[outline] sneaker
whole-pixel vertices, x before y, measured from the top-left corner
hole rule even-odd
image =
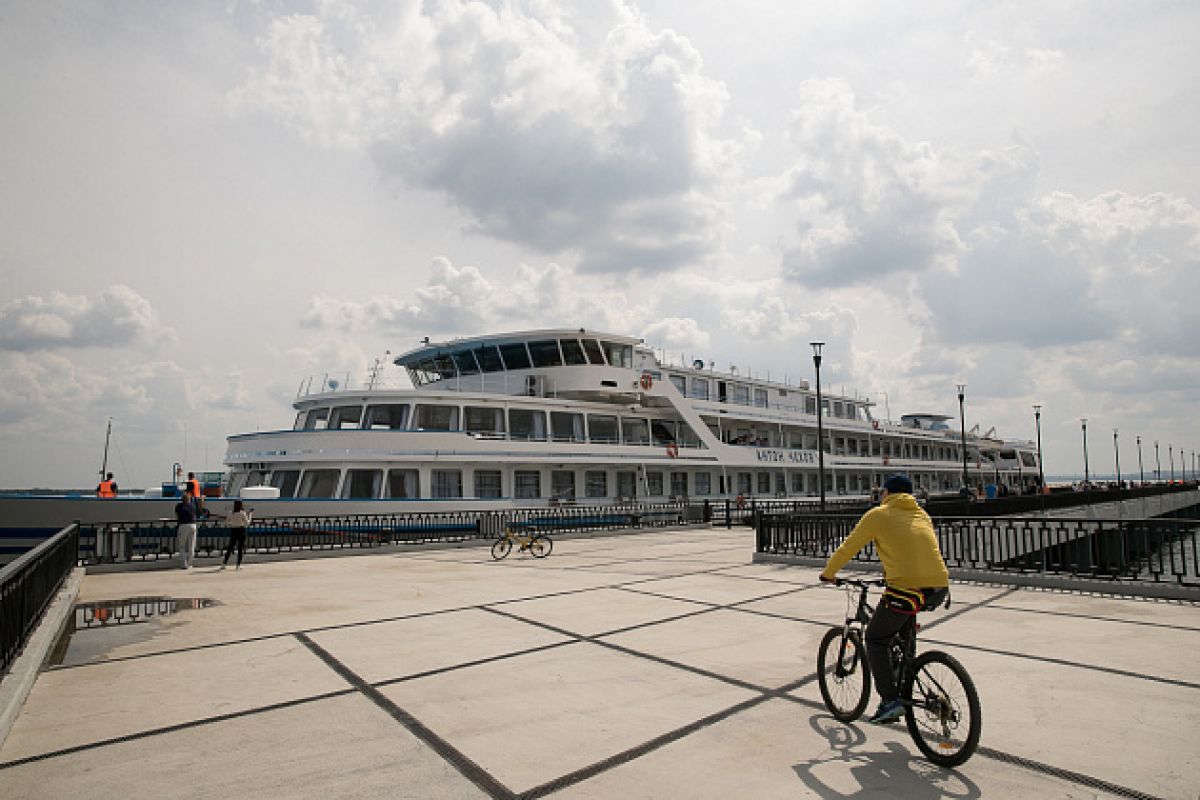
[[[876,724],[889,724],[898,721],[905,713],[905,708],[903,703],[898,697],[890,700],[882,701],[874,714],[870,717],[869,722]]]

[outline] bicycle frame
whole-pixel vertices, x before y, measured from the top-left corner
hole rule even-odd
[[[844,634],[838,655],[839,666],[845,660],[846,638],[855,637],[861,645],[865,645],[865,628],[869,624],[875,608],[867,602],[870,586],[885,587],[887,582],[881,580],[865,581],[846,579],[837,579],[835,586],[855,586],[858,592],[858,599],[853,615],[847,614],[843,628]],[[890,649],[890,659],[896,687],[905,685],[907,674],[916,657],[916,636],[919,626],[915,615],[894,635]],[[903,701],[907,707],[914,704],[911,698],[904,698]]]

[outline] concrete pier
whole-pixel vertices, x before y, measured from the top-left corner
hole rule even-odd
[[[141,597],[210,598],[218,604],[133,624],[76,632],[67,664],[42,673],[0,752],[0,796],[15,798],[442,798],[542,796],[591,798],[868,797],[1195,797],[1200,781],[1200,679],[1194,657],[1200,650],[1200,605],[968,583],[954,586],[952,609],[922,616],[921,647],[954,653],[973,675],[983,702],[981,750],[957,771],[940,770],[922,759],[902,726],[842,725],[824,711],[814,674],[818,640],[845,613],[844,593],[818,584],[816,568],[752,563],[753,533],[698,527],[559,540],[550,558],[492,561],[485,545],[270,562],[248,561],[244,569],[138,572],[86,576],[80,601]]]

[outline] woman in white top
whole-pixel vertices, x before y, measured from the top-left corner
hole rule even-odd
[[[245,548],[246,538],[246,530],[252,519],[252,512],[244,509],[243,501],[235,500],[233,513],[227,519],[230,535],[229,542],[224,552],[224,560],[220,569],[225,569],[235,546],[237,547],[237,556],[236,569],[240,570]]]

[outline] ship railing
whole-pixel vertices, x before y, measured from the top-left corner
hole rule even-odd
[[[978,516],[934,516],[933,525],[946,566],[953,572],[1034,574],[1124,582],[1170,583],[1200,589],[1200,520],[1171,518],[1127,519],[1072,519],[1052,517],[1007,518]],[[759,513],[754,521],[757,553],[825,561],[857,525],[859,514],[800,515],[788,513]],[[878,564],[878,553],[872,543],[852,559],[863,564]]]
[[[0,676],[5,674],[17,658],[66,579],[76,565],[76,555],[79,549],[79,526],[73,523],[0,569]]]

